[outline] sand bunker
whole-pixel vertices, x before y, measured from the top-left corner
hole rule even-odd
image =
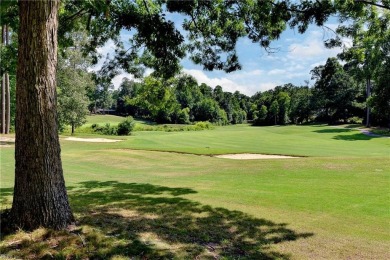
[[[247,154],[232,154],[220,155],[214,156],[218,158],[233,159],[244,160],[263,159],[283,159],[296,158],[300,158],[298,157],[289,156],[279,155],[275,155],[257,154],[251,154],[245,153]]]
[[[63,140],[73,141],[86,142],[97,142],[102,143],[119,142],[123,140],[120,140],[111,139],[99,138],[79,138],[73,137],[69,137]]]

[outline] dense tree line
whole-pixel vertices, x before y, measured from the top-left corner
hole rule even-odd
[[[313,122],[320,122],[332,124],[343,123],[361,123],[366,120],[366,110],[367,102],[371,102],[372,110],[372,121],[376,126],[388,121],[382,120],[388,112],[388,93],[381,93],[389,88],[385,86],[389,83],[383,79],[373,86],[373,96],[367,101],[365,84],[356,78],[347,65],[343,66],[338,58],[329,58],[325,64],[312,69],[311,74],[314,81],[313,86],[296,86],[289,83],[264,92],[259,92],[250,97],[237,91],[233,93],[224,91],[222,86],[209,86],[204,83],[200,84],[191,76],[183,74],[167,80],[149,76],[140,81],[136,81],[125,78],[118,89],[111,91],[112,107],[119,115],[146,118],[161,123],[177,123],[186,124],[197,121],[208,121],[221,125],[242,123],[248,121],[255,125],[298,124]]]
[[[213,88],[203,83],[200,86],[197,81],[192,76],[181,74],[178,76],[167,80],[150,76],[144,78],[142,82],[137,82],[125,78],[120,86],[118,90],[113,91],[113,96],[116,101],[115,107],[118,114],[126,116],[129,115],[137,117],[150,119],[159,123],[175,123],[186,124],[197,121],[209,121],[213,123],[221,125],[242,123],[246,121],[247,117],[246,104],[242,99],[250,101],[248,97],[238,92],[233,94],[229,92],[224,92],[221,86],[217,86]]]

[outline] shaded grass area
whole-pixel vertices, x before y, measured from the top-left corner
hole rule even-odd
[[[72,207],[78,218],[79,228],[70,232],[59,232],[42,229],[29,234],[22,232],[5,238],[0,244],[0,253],[11,257],[26,258],[41,258],[108,259],[112,257],[134,257],[146,259],[165,259],[170,258],[185,259],[192,258],[213,259],[222,257],[228,259],[289,259],[288,255],[279,253],[270,249],[270,245],[311,237],[313,233],[299,233],[288,228],[287,224],[281,223],[275,223],[269,220],[254,217],[239,211],[220,208],[214,208],[180,196],[197,192],[187,188],[173,188],[148,184],[90,181],[81,183],[75,188],[69,188]]]

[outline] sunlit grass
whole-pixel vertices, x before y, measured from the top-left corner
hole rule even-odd
[[[355,258],[390,259],[389,237],[390,229],[390,139],[365,136],[357,130],[320,126],[254,127],[242,126],[218,127],[212,131],[192,132],[138,132],[118,143],[81,143],[62,140],[62,159],[71,204],[78,221],[77,229],[65,233],[46,230],[29,233],[21,232],[4,238],[0,245],[0,254],[24,259],[41,257],[106,259],[147,258],[207,258],[224,257],[228,259],[247,258],[256,259],[283,258],[315,259],[322,258]],[[10,208],[13,180],[13,147],[1,149],[1,208]],[[214,158],[206,155],[211,154],[245,152],[300,155],[305,157],[295,159],[275,160],[249,160],[245,161]]]

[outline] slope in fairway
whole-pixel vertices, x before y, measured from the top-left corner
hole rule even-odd
[[[83,228],[80,234],[86,244],[71,240],[67,246],[59,244],[53,250],[42,234],[34,233],[35,248],[39,242],[43,251],[50,249],[52,254],[74,250],[82,257],[99,258],[124,257],[175,258],[211,258],[216,257],[262,259],[282,258],[313,259],[389,259],[390,213],[390,139],[366,137],[357,131],[320,126],[263,127],[232,126],[217,128],[211,131],[167,133],[163,132],[138,132],[119,143],[81,143],[62,140],[62,155],[65,175],[72,207]],[[8,207],[11,199],[13,180],[13,147],[1,148],[1,208]],[[216,158],[204,155],[226,153],[258,153],[309,156],[302,158],[275,160],[232,160]],[[13,241],[24,240],[19,237],[6,237],[0,244],[0,254],[31,256],[34,243],[25,243],[16,248],[8,245]]]

